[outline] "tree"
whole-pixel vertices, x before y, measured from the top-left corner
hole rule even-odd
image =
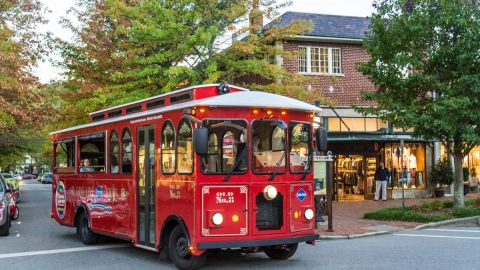
[[[28,143],[31,139],[28,130],[39,126],[51,112],[43,102],[43,93],[36,77],[31,74],[30,70],[47,50],[47,45],[44,41],[45,37],[35,32],[36,26],[45,22],[43,15],[45,11],[37,0],[7,0],[0,2],[0,121],[0,153],[2,157],[0,165],[4,167],[22,158],[28,148]]]
[[[414,127],[414,136],[420,136],[426,139],[440,140],[445,145],[453,144],[453,148],[445,147],[453,157],[455,171],[454,194],[454,203],[456,207],[464,207],[462,167],[462,160],[474,146],[480,144],[480,115],[477,110],[480,106],[480,54],[480,9],[470,1],[450,0],[383,0],[376,3],[376,12],[372,17],[370,29],[363,44],[372,58],[359,68],[377,87],[377,91],[364,94],[366,98],[377,102],[378,106],[367,108],[358,108],[360,112],[377,114],[382,118],[392,122],[394,126],[406,129]]]
[[[252,31],[248,23],[250,19],[254,19],[261,24],[263,17],[272,18],[277,15],[278,8],[286,5],[275,0],[215,0],[168,0],[164,1],[152,0],[78,0],[75,7],[70,12],[76,15],[79,24],[64,19],[64,25],[72,30],[75,37],[73,42],[57,41],[58,47],[65,61],[61,63],[66,69],[67,80],[59,93],[64,101],[61,111],[65,112],[59,125],[66,126],[84,122],[88,113],[95,110],[166,92],[190,85],[219,82],[238,83],[245,87],[254,86],[262,90],[280,92],[293,96],[305,93],[300,82],[301,76],[288,74],[283,67],[276,65],[272,60],[273,55],[288,55],[276,47],[276,42],[291,34],[301,34],[307,30],[309,24],[305,22],[298,22],[284,28],[274,27],[263,30],[261,26]],[[232,36],[243,34],[249,34],[249,37],[232,42]]]

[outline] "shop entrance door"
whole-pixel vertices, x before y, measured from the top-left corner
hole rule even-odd
[[[365,163],[364,161],[365,167],[365,171],[364,192],[364,198],[367,200],[373,200],[374,198],[375,190],[376,186],[375,181],[375,173],[377,166],[377,158],[375,157],[364,157]]]
[[[155,235],[155,130],[154,126],[138,127],[138,143],[137,152],[138,162],[137,189],[138,224],[137,228],[138,244],[145,246],[154,247],[156,238]]]

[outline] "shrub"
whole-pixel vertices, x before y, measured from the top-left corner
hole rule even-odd
[[[474,208],[467,207],[463,208],[458,208],[454,209],[453,214],[454,216],[459,218],[476,216],[480,215],[480,208]]]
[[[443,186],[452,184],[454,181],[454,173],[452,168],[447,159],[443,159],[438,161],[437,162],[434,166],[433,166],[431,175],[433,183],[439,184]]]
[[[365,219],[384,220],[389,220],[415,222],[423,223],[432,222],[436,222],[450,219],[451,215],[444,213],[438,213],[428,214],[415,211],[413,210],[416,208],[420,209],[422,207],[415,206],[414,208],[410,207],[405,207],[405,212],[402,213],[402,208],[386,208],[382,209],[372,212],[366,213],[364,216]]]
[[[443,208],[453,208],[454,205],[452,200],[446,200],[448,201],[443,201]]]

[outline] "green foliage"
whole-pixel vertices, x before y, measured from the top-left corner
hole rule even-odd
[[[454,202],[450,200],[440,201],[442,200],[424,201],[419,205],[414,205],[406,207],[404,213],[400,207],[390,208],[384,208],[371,212],[365,213],[364,217],[365,219],[384,220],[398,221],[421,222],[419,223],[436,222],[457,218],[480,216],[480,199],[474,199],[466,200],[465,204],[466,208],[454,208]]]
[[[377,86],[378,91],[366,93],[365,98],[376,102],[378,106],[367,108],[358,108],[359,112],[375,114],[401,128],[415,128],[414,136],[421,136],[425,139],[437,139],[446,144],[453,141],[453,149],[446,147],[453,157],[456,170],[455,181],[455,203],[459,206],[463,206],[463,194],[460,187],[463,181],[461,166],[462,159],[476,145],[480,144],[480,115],[478,111],[480,104],[480,62],[477,55],[480,50],[480,10],[477,4],[469,1],[453,0],[378,0],[377,12],[372,15],[370,30],[364,42],[364,46],[371,56],[368,62],[360,66],[360,70]]]
[[[224,82],[238,84],[245,87],[313,100],[319,99],[318,93],[304,91],[301,76],[292,75],[272,60],[271,55],[281,55],[287,58],[292,57],[277,46],[276,42],[290,35],[303,33],[311,28],[309,22],[295,22],[285,28],[273,27],[269,29],[249,29],[249,16],[256,20],[261,16],[271,19],[279,15],[277,10],[289,3],[282,0],[259,1],[261,5],[257,8],[252,0],[222,0],[218,1],[192,0],[169,0],[165,1],[151,0],[102,0],[98,1],[84,0],[77,0],[76,6],[70,12],[77,16],[78,23],[64,19],[63,24],[73,32],[76,37],[73,42],[57,40],[57,48],[66,61],[58,64],[67,69],[66,75],[68,79],[61,87],[58,92],[63,101],[61,106],[63,114],[58,125],[64,127],[85,122],[88,112],[158,94],[195,84]],[[232,36],[249,35],[245,38],[232,42]]]
[[[480,208],[474,208],[467,207],[463,208],[455,208],[453,212],[453,215],[458,218],[470,217],[475,216],[480,216]]]
[[[432,180],[434,183],[439,184],[443,186],[450,185],[453,183],[454,179],[454,173],[451,165],[447,159],[443,159],[438,161],[437,161],[435,165],[433,166],[431,174]]]
[[[424,223],[433,222],[437,222],[450,219],[452,217],[447,214],[439,213],[427,214],[411,210],[411,207],[406,207],[403,213],[401,208],[386,208],[382,209],[372,212],[366,213],[364,216],[365,219],[385,220],[392,221],[403,221]]]
[[[48,35],[43,35],[36,32],[37,26],[45,22],[44,15],[45,11],[38,0],[9,0],[0,2],[0,132],[0,167],[5,168],[23,160],[23,155],[32,149],[31,144],[35,139],[31,131],[39,127],[50,115],[54,114],[46,100],[43,86],[38,83],[37,78],[30,73],[31,68],[45,55],[48,48],[46,41]]]

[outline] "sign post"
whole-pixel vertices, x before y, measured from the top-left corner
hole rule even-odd
[[[315,198],[317,210],[317,221],[321,222],[323,220],[322,216],[326,213],[328,217],[328,231],[333,231],[332,198],[333,200],[333,159],[331,155],[327,156],[314,156],[314,167],[315,189]]]

